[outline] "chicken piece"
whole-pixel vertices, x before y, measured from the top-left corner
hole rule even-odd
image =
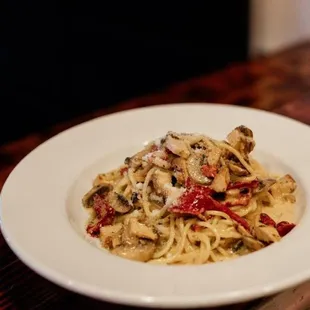
[[[278,181],[279,185],[280,184],[282,192],[288,194],[293,193],[296,189],[297,186],[296,182],[291,175],[287,174],[285,176],[281,177]]]
[[[273,243],[279,241],[281,238],[276,228],[271,226],[263,225],[258,225],[260,226],[255,226],[254,229],[257,239],[261,240],[261,241],[269,243]]]
[[[255,239],[251,237],[248,237],[244,236],[243,238],[243,242],[246,247],[255,251],[259,250],[265,247],[263,243],[258,240]]]
[[[148,153],[142,157],[143,162],[142,163],[142,167],[144,163],[145,164],[152,164],[159,167],[166,169],[169,169],[171,166],[170,162],[167,161],[168,157],[167,153],[165,151],[161,150],[158,150]]]
[[[288,195],[284,195],[283,198],[286,202],[292,203],[296,203],[296,197],[292,194],[286,194]]]
[[[219,172],[216,175],[210,187],[216,192],[225,192],[230,181],[230,176],[228,168],[224,166],[225,167],[220,168]]]
[[[157,239],[158,238],[157,234],[155,234],[153,230],[149,227],[144,224],[138,222],[137,218],[134,218],[134,217],[130,219],[129,224],[129,230],[131,235],[134,235],[138,237],[139,238],[143,238],[153,240],[153,241]]]
[[[292,194],[296,189],[297,185],[295,180],[288,174],[286,174],[286,175],[278,179],[276,183],[270,188],[271,192],[272,195],[276,198],[282,198],[282,196],[284,196],[288,194]]]
[[[146,176],[149,171],[152,167],[152,164],[148,163],[143,162],[141,166],[134,172],[134,175],[136,182],[144,182]],[[145,165],[143,164],[145,163]]]
[[[123,225],[121,223],[117,223],[119,224],[105,226],[100,228],[100,240],[102,244],[103,247],[108,248],[114,248],[120,244],[121,242],[121,234],[123,229]]]
[[[236,128],[227,136],[227,140],[232,147],[239,151],[242,156],[247,160],[249,161],[248,156],[253,150],[255,146],[255,142],[253,138],[253,133],[250,129],[243,125]]]
[[[172,186],[171,182],[172,178],[171,173],[165,171],[159,170],[161,169],[156,169],[153,174],[152,180],[155,189],[158,194],[166,196],[168,195],[168,190],[170,186]]]
[[[132,234],[131,235],[130,226],[130,221],[132,217],[126,217],[124,221],[122,233],[121,238],[121,242],[122,246],[134,247],[138,245],[139,243],[139,239],[136,235]]]
[[[156,156],[156,158],[155,156],[152,162],[154,165],[164,169],[170,169],[171,165],[169,162],[161,158]]]
[[[158,169],[154,171],[152,182],[153,180],[153,184],[156,191],[159,195],[163,195],[166,199],[166,205],[168,205],[172,204],[183,194],[185,190],[183,187],[179,188],[174,187],[173,188],[171,180],[172,182],[171,174],[168,172],[163,171],[159,169]]]
[[[220,160],[222,153],[221,149],[216,146],[211,144],[212,145],[211,148],[209,143],[207,158],[208,165],[213,166],[217,166]]]
[[[244,237],[254,238],[253,237],[249,232],[249,231],[246,230],[242,225],[238,225],[237,227],[237,231]]]
[[[165,141],[165,145],[167,149],[171,151],[172,153],[176,155],[186,159],[187,158],[190,156],[190,151],[187,143],[175,134],[170,132],[169,132],[166,137]]]
[[[188,177],[188,173],[186,164],[186,160],[182,158],[178,157],[172,160],[172,168],[174,172],[174,176],[176,177],[178,183],[183,185]]]

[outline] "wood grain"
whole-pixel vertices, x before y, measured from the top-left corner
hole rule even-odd
[[[19,161],[40,144],[56,134],[81,122],[100,116],[115,112],[146,106],[171,103],[196,102],[204,102],[221,103],[245,106],[271,111],[291,117],[310,125],[310,42],[308,42],[267,58],[241,64],[235,64],[222,71],[208,76],[204,76],[174,85],[159,93],[154,94],[120,103],[112,108],[99,110],[95,112],[62,124],[58,124],[48,130],[34,133],[16,141],[0,146],[0,190],[7,177]],[[0,233],[0,309],[66,309],[70,307],[77,309],[91,308],[96,309],[111,309],[130,308],[96,301],[63,289],[49,282],[36,274],[27,267],[13,254]],[[249,303],[216,309],[231,309],[235,310],[250,309],[257,301]],[[287,305],[287,309],[302,309],[295,306]]]

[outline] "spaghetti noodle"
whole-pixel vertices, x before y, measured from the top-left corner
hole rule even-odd
[[[239,126],[228,135],[226,141],[214,140],[204,135],[169,132],[162,139],[151,142],[141,151],[129,158],[119,168],[105,174],[99,174],[93,182],[93,187],[82,199],[84,207],[92,212],[86,230],[92,237],[100,239],[102,246],[116,255],[138,261],[161,264],[202,264],[226,260],[256,251],[278,241],[295,227],[294,223],[273,217],[273,210],[285,205],[293,206],[295,202],[296,181],[288,174],[280,177],[272,176],[250,155],[255,146],[253,132],[245,126]]]

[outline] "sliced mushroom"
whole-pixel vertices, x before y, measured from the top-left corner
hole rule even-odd
[[[201,156],[200,156],[196,154],[193,154],[188,158],[187,163],[187,170],[190,176],[195,182],[203,184],[211,184],[213,180],[203,175],[201,169]]]
[[[142,165],[142,158],[146,155],[151,152],[152,148],[156,147],[155,144],[148,144],[143,150],[137,153],[131,157],[129,158],[127,157],[124,162],[128,164],[130,168],[137,168]]]
[[[153,240],[153,241],[157,239],[158,238],[157,234],[153,231],[153,229],[149,227],[144,224],[138,222],[137,218],[134,217],[130,219],[129,224],[129,231],[131,235],[134,235],[138,237],[139,238],[143,238]]]
[[[210,187],[215,191],[218,192],[225,192],[230,181],[230,176],[228,168],[224,166],[225,167],[221,167],[219,171],[216,175]]]
[[[244,245],[248,248],[256,251],[265,247],[263,243],[258,240],[255,239],[251,237],[243,237],[243,241]]]
[[[236,242],[233,238],[232,241],[233,243],[232,247],[232,251],[235,253],[240,251],[244,245],[243,241],[240,239]]]
[[[129,201],[122,195],[114,192],[110,194],[109,197],[110,204],[116,212],[122,213],[126,213],[130,211],[132,207],[132,205],[131,201]]]
[[[238,164],[231,161],[227,161],[227,163],[226,163],[229,169],[232,173],[233,174],[237,176],[245,176],[249,174],[249,172],[247,170],[240,166]]]
[[[121,245],[112,250],[111,253],[127,259],[138,261],[145,262],[149,261],[152,258],[156,248],[155,243],[152,241],[146,241],[142,243],[140,243],[136,246]]]
[[[190,156],[190,151],[187,143],[179,137],[173,133],[172,134],[171,132],[167,134],[165,141],[165,145],[167,149],[168,149],[174,154],[181,157],[186,159],[187,158]]]
[[[276,180],[274,179],[267,178],[269,179],[260,180],[259,182],[259,186],[253,190],[253,193],[258,193],[264,191],[268,191],[276,182]]]
[[[271,226],[264,225],[261,225],[254,227],[254,229],[257,239],[268,243],[273,242],[271,243],[279,241],[281,238],[276,228],[275,228]]]
[[[206,151],[207,148],[204,142],[204,141],[201,140],[193,144],[190,143],[192,149],[196,151],[197,152]]]
[[[85,208],[89,208],[93,206],[93,196],[96,194],[102,195],[106,195],[112,188],[113,187],[109,184],[103,183],[95,186],[84,195],[82,199],[82,203]]]
[[[231,146],[240,152],[243,157],[247,160],[248,160],[248,154],[252,152],[255,146],[255,142],[253,138],[253,133],[250,129],[245,126],[241,126],[237,127],[227,136],[227,140]]]

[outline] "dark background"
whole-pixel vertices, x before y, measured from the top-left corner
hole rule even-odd
[[[0,144],[24,135],[34,130],[44,129],[58,122],[147,93],[158,91],[173,83],[219,70],[232,63],[245,61],[248,56],[249,3],[245,0],[192,2],[163,4],[148,1],[146,6],[136,2],[98,2],[94,5],[87,2],[64,8],[49,7],[45,2],[34,3],[26,0],[20,3],[12,0],[5,3],[4,7],[0,8],[0,70],[0,99],[2,106],[0,128]]]

